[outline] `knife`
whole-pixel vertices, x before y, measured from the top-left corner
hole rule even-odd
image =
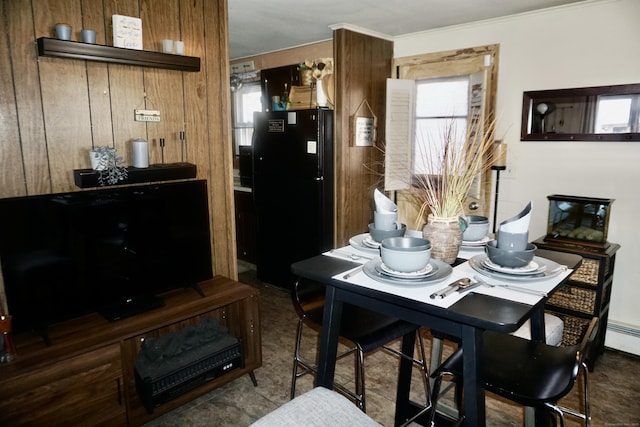
[[[455,292],[463,289],[467,289],[471,286],[475,287],[479,284],[475,283],[471,284],[471,280],[468,278],[463,278],[453,282],[446,287],[430,295],[431,300],[437,298],[441,299]]]

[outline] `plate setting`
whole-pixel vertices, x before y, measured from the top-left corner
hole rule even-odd
[[[469,265],[475,270],[484,275],[498,279],[525,282],[544,280],[558,275],[567,268],[553,261],[541,257],[535,256],[530,264],[524,267],[516,268],[502,267],[495,264],[489,260],[486,254],[473,256],[469,261]]]
[[[354,236],[349,240],[349,244],[356,249],[380,255],[379,247],[379,243],[377,247],[373,247],[373,244],[378,242],[373,241],[369,233],[364,233],[359,235]]]
[[[467,248],[477,248],[484,247],[489,241],[494,240],[493,238],[487,235],[481,239],[476,241],[462,241],[461,246]]]
[[[382,261],[379,257],[364,264],[363,270],[366,275],[375,280],[391,285],[420,286],[429,285],[443,280],[450,276],[453,270],[451,266],[441,261],[431,259],[426,268],[416,272],[407,273],[401,272],[395,272],[386,266],[382,267]]]

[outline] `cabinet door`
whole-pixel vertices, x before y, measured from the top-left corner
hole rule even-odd
[[[114,344],[106,347],[36,369],[30,371],[22,377],[13,379],[3,384],[0,390],[0,425],[45,425],[49,426],[66,425],[107,425],[120,426],[126,424],[126,416],[124,398],[122,394],[122,373],[119,346]]]

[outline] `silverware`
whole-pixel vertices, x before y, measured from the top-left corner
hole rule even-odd
[[[535,295],[540,296],[546,297],[548,296],[546,292],[533,289],[527,288],[506,284],[492,284],[485,281],[478,276],[474,276],[474,278],[478,284],[484,285],[490,287],[500,287],[512,290]]]
[[[364,265],[362,265],[351,271],[343,275],[343,279],[347,279],[353,276],[361,271],[364,267]]]
[[[453,282],[440,290],[430,295],[430,298],[433,299],[439,298],[440,299],[444,298],[452,293],[460,290],[469,288],[471,281],[469,278],[463,278]]]
[[[333,249],[329,252],[332,254],[335,254],[340,256],[349,258],[353,260],[358,260],[362,259],[371,260],[374,258],[370,257],[339,250]]]

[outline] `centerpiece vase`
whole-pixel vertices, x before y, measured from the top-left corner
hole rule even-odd
[[[323,107],[327,106],[328,101],[327,96],[325,92],[323,87],[323,83],[322,79],[318,79],[316,82],[316,102],[317,106]]]
[[[458,216],[442,218],[429,215],[426,224],[423,229],[423,237],[431,242],[431,257],[435,259],[452,265],[456,259],[462,243],[463,230],[460,225]]]

